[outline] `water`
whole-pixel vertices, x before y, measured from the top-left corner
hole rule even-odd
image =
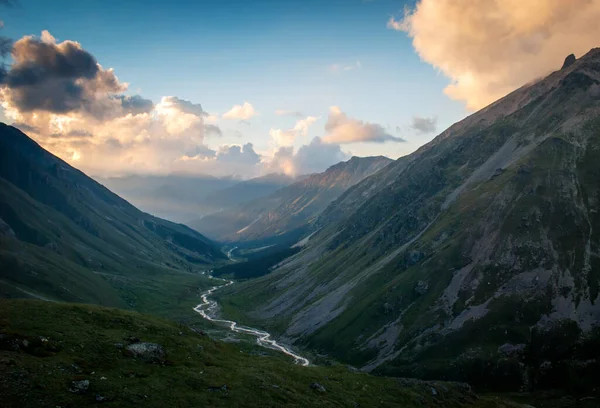
[[[213,277],[208,275],[211,279],[223,281],[224,285],[215,286],[205,292],[201,296],[202,302],[193,309],[204,318],[212,322],[217,323],[226,324],[232,332],[242,333],[252,335],[257,338],[257,344],[267,348],[279,351],[294,358],[296,364],[307,366],[310,364],[309,360],[295,353],[288,348],[271,339],[270,333],[260,330],[248,327],[238,325],[238,323],[234,321],[222,319],[218,319],[214,317],[218,308],[217,302],[209,299],[209,296],[217,290],[228,286],[235,283],[232,281]]]

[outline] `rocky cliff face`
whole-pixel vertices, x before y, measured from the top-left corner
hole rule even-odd
[[[436,376],[487,383],[499,380],[513,388],[554,381],[570,362],[577,361],[576,370],[598,369],[598,361],[586,362],[600,331],[600,220],[599,211],[600,141],[600,48],[542,80],[522,88],[449,128],[428,144],[353,187],[337,199],[315,220],[315,233],[304,250],[271,275],[236,287],[239,292],[230,297],[243,300],[250,318],[283,330],[281,334],[291,340],[370,370],[399,375]]]
[[[329,168],[325,172],[311,175],[300,181],[279,190],[270,195],[204,218],[190,224],[191,226],[212,238],[222,241],[244,241],[257,240],[289,234],[300,228],[306,229],[322,211],[334,200],[349,188],[365,178],[372,175],[393,161],[387,158],[379,156],[362,158],[354,157],[346,162],[339,163]]]

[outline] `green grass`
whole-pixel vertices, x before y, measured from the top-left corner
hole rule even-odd
[[[426,382],[379,377],[353,372],[344,366],[322,367],[303,367],[292,364],[290,359],[282,354],[246,345],[225,344],[193,331],[189,327],[138,313],[89,305],[62,304],[28,300],[0,300],[0,370],[3,374],[0,383],[0,397],[3,407],[80,407],[96,405],[96,396],[104,398],[103,407],[124,407],[137,405],[156,407],[224,406],[233,407],[337,407],[350,406],[371,407],[496,407],[515,408],[520,405],[494,397],[478,398],[462,385],[453,383]],[[166,356],[164,361],[149,363],[129,356],[119,344],[126,346],[133,337],[143,341],[158,343],[165,348]],[[68,391],[72,381],[87,380],[91,383],[87,392],[78,395]],[[309,387],[314,381],[324,386],[327,392],[321,393]]]

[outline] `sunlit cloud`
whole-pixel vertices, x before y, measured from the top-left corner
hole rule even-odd
[[[251,103],[245,102],[241,105],[235,105],[227,112],[222,115],[223,119],[228,119],[247,120],[257,115],[257,113]]]
[[[572,53],[579,57],[597,45],[600,34],[600,0],[501,0],[419,0],[413,10],[407,10],[403,18],[391,19],[387,22],[387,28],[405,32],[412,38],[414,47],[421,59],[439,69],[451,82],[444,91],[452,99],[464,101],[469,109],[475,110],[483,107],[521,86],[560,68],[565,57]]]
[[[340,144],[360,142],[372,142],[376,143],[393,142],[406,142],[402,138],[390,135],[381,125],[366,122],[348,117],[346,113],[342,112],[340,108],[336,106],[331,106],[329,113],[328,120],[325,126],[326,134],[322,140],[326,143],[331,143]]]
[[[303,119],[298,120],[293,128],[286,130],[271,128],[269,134],[278,146],[289,146],[293,144],[298,137],[307,135],[309,127],[316,121],[320,118],[309,116]]]

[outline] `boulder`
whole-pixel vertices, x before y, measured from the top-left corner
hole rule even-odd
[[[74,393],[81,394],[87,392],[88,388],[89,388],[90,384],[89,380],[81,380],[77,381],[72,381],[71,386],[69,389],[69,392]]]
[[[129,344],[125,349],[127,353],[133,356],[149,362],[163,362],[165,359],[166,353],[164,349],[161,345],[155,343],[143,342]]]
[[[325,393],[326,392],[326,388],[322,385],[316,382],[312,382],[314,383],[310,384],[310,388],[316,391],[321,393]]]

